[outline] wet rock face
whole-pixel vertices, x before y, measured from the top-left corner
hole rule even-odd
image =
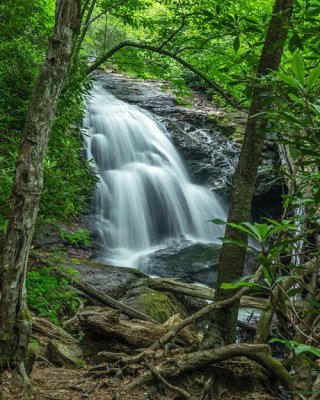
[[[181,244],[177,242],[167,248],[155,252],[141,260],[138,268],[145,273],[151,275],[156,275],[162,277],[177,278],[184,282],[191,283],[197,282],[214,288],[216,284],[218,270],[219,254],[221,246],[218,244],[207,244],[199,243],[193,244],[187,243]],[[246,260],[246,264],[244,274],[249,274],[254,272],[258,266],[257,261],[257,255],[255,251],[250,250],[247,255]]]
[[[231,139],[230,134],[237,140],[241,140],[244,130],[246,114],[235,112],[228,112],[212,105],[207,97],[196,92],[192,107],[177,104],[174,95],[162,89],[166,87],[166,82],[152,81],[141,81],[129,78],[123,75],[98,73],[98,78],[104,81],[104,87],[121,100],[140,107],[154,114],[166,126],[169,136],[184,159],[186,167],[194,182],[208,187],[213,190],[224,199],[228,199],[232,184],[232,180],[240,150],[240,145],[235,140]],[[279,198],[282,193],[282,189],[279,184],[269,184],[277,178],[275,170],[279,164],[274,147],[271,143],[266,143],[262,163],[258,173],[256,193],[253,203],[253,217],[258,220],[262,214],[275,217],[282,211],[275,208],[275,204],[279,202]]]
[[[210,119],[210,113],[219,113],[219,110],[215,110],[207,100],[200,100],[190,107],[177,104],[174,96],[170,93],[161,89],[161,82],[155,81],[142,82],[119,75],[99,74],[99,79],[103,80],[105,89],[124,101],[142,108],[157,116],[167,129],[168,134],[185,161],[186,167],[194,182],[208,187],[214,190],[221,196],[227,198],[231,185],[231,178],[234,172],[240,146],[226,137],[235,129],[232,127],[220,126],[215,117]]]
[[[140,261],[139,269],[150,275],[157,275],[161,277],[171,277],[178,278],[187,283],[192,283],[196,281],[213,287],[216,281],[218,267],[218,263],[220,246],[215,244],[210,245],[199,243],[189,245],[191,244],[174,244],[165,249],[157,251]]]

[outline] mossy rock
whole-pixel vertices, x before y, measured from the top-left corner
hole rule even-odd
[[[166,322],[168,318],[175,314],[179,314],[182,318],[186,316],[186,311],[184,306],[173,294],[169,293],[162,292],[143,286],[138,286],[129,290],[127,294],[132,297],[124,300],[125,303],[133,308],[146,314],[155,320],[161,323]]]
[[[61,265],[76,272],[81,280],[91,285],[102,292],[117,299],[122,297],[133,283],[139,279],[147,277],[142,272],[135,268],[119,267],[110,265],[100,262],[94,260],[77,257],[71,257],[60,255],[56,257],[48,253],[46,261],[54,265],[58,262]],[[47,255],[41,255],[44,257]]]
[[[42,357],[45,355],[46,349],[44,345],[37,339],[33,337],[32,337],[29,343],[27,353],[24,362],[27,373],[30,373],[35,362],[38,357]]]
[[[81,349],[78,345],[74,344],[65,344],[57,340],[53,340],[48,343],[47,350],[47,356],[50,361],[55,365],[59,367],[65,367],[73,369],[80,368],[84,366],[83,354]]]

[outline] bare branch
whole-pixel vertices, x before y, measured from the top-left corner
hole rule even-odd
[[[114,47],[106,53],[97,59],[94,63],[90,65],[87,72],[90,73],[97,69],[101,65],[110,58],[117,52],[123,48],[127,47],[131,47],[139,49],[146,50],[170,57],[191,71],[202,79],[207,83],[209,87],[213,89],[223,98],[231,105],[235,108],[242,109],[242,108],[234,97],[222,89],[219,84],[210,79],[200,71],[191,64],[175,54],[165,49],[150,45],[146,44],[129,41],[125,41],[120,43]]]

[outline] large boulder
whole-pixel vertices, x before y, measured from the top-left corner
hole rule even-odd
[[[219,263],[219,256],[221,245],[217,244],[212,244],[196,243],[192,244],[188,243],[181,244],[176,242],[167,248],[157,251],[139,261],[139,269],[150,275],[156,275],[160,277],[178,278],[182,281],[189,283],[197,282],[211,287],[215,287],[217,278]],[[257,259],[257,252],[250,249],[247,254],[245,270],[244,274],[249,274],[254,272],[258,266]]]
[[[48,255],[47,261],[54,263],[57,259],[60,265],[61,264],[68,268],[77,272],[82,281],[91,285],[100,291],[116,299],[123,297],[131,285],[138,280],[147,276],[144,273],[134,268],[120,267],[114,266],[93,260],[77,257],[69,257],[65,255],[59,255],[56,259],[50,255]]]
[[[124,299],[124,303],[139,311],[140,311],[149,316],[153,319],[161,323],[165,322],[173,315],[179,314],[182,318],[186,316],[186,311],[184,305],[171,293],[167,293],[158,291],[142,285],[141,285],[139,280],[127,293],[128,298]]]
[[[66,344],[56,340],[52,340],[48,342],[47,350],[47,354],[48,360],[58,367],[65,367],[73,369],[80,368],[84,366],[83,356],[81,348],[75,344]]]
[[[170,277],[179,278],[185,282],[191,283],[196,281],[210,286],[214,286],[217,276],[220,245],[216,244],[202,244],[204,243],[189,244],[189,243],[180,245],[177,243],[165,249],[157,251],[140,261],[139,265],[139,269],[150,275],[156,275],[162,277]]]

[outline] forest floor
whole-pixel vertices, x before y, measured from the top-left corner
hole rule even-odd
[[[177,400],[181,398],[177,394],[157,385],[149,387],[140,387],[123,396],[116,397],[120,387],[128,383],[129,379],[123,379],[119,380],[110,377],[98,380],[87,376],[88,372],[87,368],[75,370],[64,368],[55,368],[46,366],[43,362],[37,362],[34,366],[31,376],[32,388],[32,392],[26,392],[23,388],[22,379],[13,373],[6,373],[3,386],[4,400],[116,400]],[[240,390],[238,393],[234,393],[235,388],[227,388],[222,385],[214,398],[218,400],[272,400],[278,398],[270,394],[265,390],[260,387],[255,390]],[[194,400],[199,399],[199,392],[192,392],[189,388],[189,393],[193,396]],[[248,375],[242,382],[243,389],[248,385]]]
[[[147,371],[146,360],[126,366],[118,377],[103,374],[93,377],[89,370],[98,362],[90,356],[85,358],[85,363],[77,368],[57,367],[47,354],[41,355],[33,365],[29,376],[32,389],[27,391],[24,387],[22,378],[15,372],[6,372],[3,377],[3,400],[172,400],[176,400],[184,398],[155,380],[146,386],[141,385],[134,389],[123,390],[125,386]],[[175,379],[168,379],[172,385],[176,385],[189,393],[192,400],[201,400],[207,398],[202,396],[209,379],[213,380],[214,395],[209,399],[226,400],[271,400],[279,398],[269,388],[270,383],[266,375],[261,374],[257,364],[253,364],[242,358],[237,358],[230,361],[220,363]],[[86,250],[71,246],[66,246],[66,254],[71,260],[83,263],[90,255],[90,249]],[[162,359],[154,358],[153,363],[156,368],[170,356],[174,355],[176,351],[180,352],[189,351],[186,347],[173,350]],[[33,332],[33,336],[41,341],[47,342],[51,340]],[[41,263],[33,254],[32,261],[33,265],[40,267]],[[41,252],[41,258],[43,262],[48,261],[48,256]],[[106,272],[110,273],[114,270],[110,267],[97,272]],[[86,352],[86,346],[84,342],[81,349]],[[108,280],[116,279],[110,275]],[[121,273],[125,273],[125,269],[121,269]],[[57,236],[56,241],[62,241]],[[132,275],[139,280],[139,276]],[[92,268],[92,260],[89,267]],[[92,271],[97,273],[96,268]],[[75,267],[79,266],[76,262]]]

